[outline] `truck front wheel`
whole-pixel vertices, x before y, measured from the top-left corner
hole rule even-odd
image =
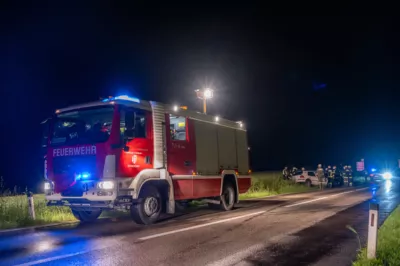
[[[161,196],[157,188],[153,186],[147,186],[141,191],[140,196],[140,203],[134,204],[131,208],[131,217],[136,223],[140,224],[149,225],[155,223],[159,219],[162,209],[162,205]]]
[[[102,212],[101,210],[83,211],[82,211],[71,209],[72,213],[76,219],[77,219],[82,222],[92,222],[96,220],[101,214]]]
[[[223,191],[221,196],[221,200],[220,207],[222,210],[228,211],[233,209],[235,201],[235,191],[233,186],[231,182],[228,182],[224,184]]]

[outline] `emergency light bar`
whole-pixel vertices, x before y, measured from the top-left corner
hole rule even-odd
[[[121,96],[117,96],[102,100],[104,101],[102,102],[107,102],[117,100],[122,100],[129,101],[137,103],[140,103],[140,100],[138,98],[132,97],[125,95],[119,95]]]

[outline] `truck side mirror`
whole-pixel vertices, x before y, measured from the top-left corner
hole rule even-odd
[[[126,129],[124,133],[124,138],[127,139],[133,139],[134,137],[134,129]]]
[[[46,155],[47,151],[47,147],[50,130],[50,124],[52,120],[52,118],[47,118],[47,119],[42,122],[41,121],[42,131],[42,140],[41,151],[43,155]]]

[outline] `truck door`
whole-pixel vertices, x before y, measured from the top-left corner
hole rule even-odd
[[[195,165],[195,145],[194,141],[190,141],[191,133],[189,129],[191,125],[189,126],[190,120],[185,117],[181,116],[169,115],[169,118],[166,124],[168,129],[167,136],[167,152],[168,168],[169,172],[173,175],[187,175],[192,176],[196,168]]]
[[[166,119],[167,135],[167,165],[169,173],[172,175],[174,185],[175,197],[176,200],[183,199],[189,199],[193,197],[193,173],[196,168],[196,154],[195,145],[193,137],[194,131],[189,129],[194,125],[190,125],[191,121],[185,117],[173,115],[167,115]]]
[[[153,144],[151,130],[152,120],[151,113],[146,111],[132,108],[127,108],[121,112],[121,131],[125,138],[126,143],[125,146],[129,148],[122,151],[120,163],[121,176],[130,177],[135,177],[141,170],[145,169],[152,168]],[[130,130],[130,132],[124,132],[124,130]]]

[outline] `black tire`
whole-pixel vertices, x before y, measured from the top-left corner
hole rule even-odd
[[[312,185],[311,181],[312,180],[308,179],[305,181],[305,185],[308,187],[311,187]]]
[[[140,193],[140,202],[132,205],[130,212],[132,218],[135,223],[140,224],[148,225],[153,224],[158,221],[162,210],[162,202],[161,195],[157,188],[153,186],[146,186]]]
[[[71,208],[72,213],[76,219],[77,219],[81,222],[87,223],[95,221],[101,214],[102,212],[102,210],[84,211],[80,211],[72,209]]]
[[[228,182],[224,184],[224,185],[221,197],[220,209],[225,210],[223,211],[228,211],[233,209],[235,202],[235,190],[232,183],[230,182]]]

